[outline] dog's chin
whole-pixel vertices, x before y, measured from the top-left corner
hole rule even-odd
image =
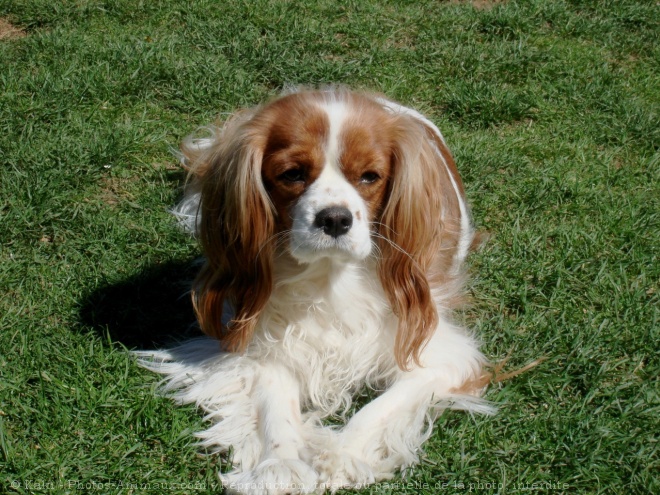
[[[289,247],[289,253],[294,260],[301,264],[311,264],[326,259],[335,262],[344,263],[359,262],[365,260],[371,253],[371,244],[361,244],[349,242],[341,242],[335,241],[319,243],[319,242],[297,242],[293,241]]]

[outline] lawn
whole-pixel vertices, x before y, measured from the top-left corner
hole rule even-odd
[[[488,357],[512,370],[544,356],[545,361],[518,377],[492,385],[485,397],[500,407],[496,417],[473,417],[455,410],[441,415],[419,465],[402,477],[364,489],[363,494],[438,493],[660,493],[659,419],[660,265],[660,4],[655,1],[373,1],[0,0],[0,493],[140,493],[219,494],[217,472],[227,466],[223,456],[202,456],[192,434],[203,427],[202,415],[192,407],[180,407],[155,394],[157,377],[137,367],[126,349],[159,347],[197,333],[185,292],[199,252],[194,240],[181,233],[167,208],[176,203],[184,177],[171,152],[183,137],[226,113],[273,96],[287,86],[338,83],[380,92],[424,112],[443,130],[464,179],[476,226],[489,234],[489,242],[470,258],[472,304],[459,316],[477,332]]]

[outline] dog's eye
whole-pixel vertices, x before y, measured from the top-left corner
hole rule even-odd
[[[375,172],[364,172],[360,178],[360,182],[364,184],[371,184],[379,180],[380,176]]]
[[[294,169],[290,169],[284,172],[278,176],[280,180],[293,183],[298,182],[304,182],[305,179],[304,174],[304,170],[295,168]]]

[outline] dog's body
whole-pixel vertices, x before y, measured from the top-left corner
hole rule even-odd
[[[198,233],[208,261],[194,285],[193,298],[201,327],[223,344],[209,338],[197,339],[171,351],[141,353],[142,365],[167,376],[166,391],[176,391],[177,400],[202,406],[213,426],[199,434],[203,445],[213,451],[231,451],[233,469],[221,477],[230,489],[248,493],[303,493],[367,485],[417,462],[421,445],[429,437],[435,412],[448,407],[488,413],[490,409],[480,398],[484,360],[474,339],[448,319],[461,288],[461,268],[473,236],[459,176],[439,130],[417,112],[382,98],[340,90],[295,92],[261,107],[238,114],[211,138],[187,142],[183,151],[194,178],[177,213]],[[350,408],[354,395],[366,386],[382,393],[339,428],[322,425],[323,418],[344,414]]]

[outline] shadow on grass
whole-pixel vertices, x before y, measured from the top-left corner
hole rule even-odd
[[[189,338],[203,335],[195,323],[195,317],[189,295],[190,284],[199,268],[194,260],[181,260],[151,267],[124,281],[98,287],[83,300],[80,307],[79,315],[82,325],[96,332],[105,340],[108,335],[112,342],[120,343],[129,349],[153,349],[165,347]]]

